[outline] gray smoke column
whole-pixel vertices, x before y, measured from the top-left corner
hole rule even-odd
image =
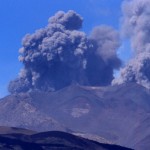
[[[150,32],[150,1],[148,0],[129,0],[124,2],[122,7],[123,9],[123,30],[124,34],[130,37],[131,39],[132,48],[134,49],[135,53],[135,54],[143,52],[150,52],[150,40],[149,36]]]
[[[112,66],[112,68],[119,68],[121,64],[121,62],[117,55],[116,50],[119,48],[120,44],[120,38],[118,32],[116,31],[111,27],[104,25],[96,27],[95,27],[92,32],[90,36],[90,38],[94,40],[96,42],[97,46],[97,47],[96,51],[97,55],[101,56],[103,60],[106,64],[108,64]]]
[[[119,84],[129,82],[135,82],[144,86],[150,89],[150,40],[150,1],[148,0],[127,0],[129,1],[124,1],[123,6],[123,32],[126,37],[130,38],[131,42],[131,44],[134,54],[134,58],[132,58],[125,68],[121,69],[121,73],[119,78],[114,80],[113,83],[115,84]]]
[[[115,69],[119,69],[121,65],[121,62],[119,58],[118,57],[116,52],[120,45],[120,38],[118,32],[113,29],[114,28],[107,26],[103,25],[94,28],[91,33],[90,38],[93,41],[94,45],[93,51],[92,55],[91,53],[88,54],[89,56],[87,63],[87,74],[90,84],[90,85],[95,86],[95,85],[100,86],[98,85],[103,86],[110,85],[111,82],[114,78],[113,74],[114,70]]]
[[[150,54],[148,53],[142,53],[144,54],[140,53],[142,54],[136,56],[134,59],[130,60],[130,61],[125,68],[121,69],[121,73],[120,71],[121,77],[119,78],[114,80],[113,83],[114,84],[120,84],[132,82],[137,83],[149,89],[150,89]]]
[[[149,89],[150,89],[150,1],[148,0],[125,0],[123,4],[123,23],[122,21],[123,27],[122,25],[123,32],[126,37],[130,38],[131,44],[133,51],[134,56],[123,69],[121,69],[120,73],[120,77],[116,79],[111,83],[116,84],[120,84],[130,82],[134,82],[139,84]]]
[[[76,82],[83,85],[91,85],[95,86],[102,85],[106,85],[110,84],[113,78],[113,70],[118,68],[120,65],[120,61],[116,55],[116,50],[119,46],[118,37],[118,33],[111,28],[107,27],[100,27],[95,29],[89,38],[84,32],[78,30],[81,29],[83,20],[81,16],[72,10],[71,10],[66,13],[62,11],[57,12],[54,16],[50,18],[47,26],[39,30],[32,34],[27,34],[23,39],[22,43],[22,47],[19,51],[20,53],[19,60],[23,63],[24,67],[20,72],[18,77],[13,81],[11,81],[8,88],[11,93],[22,92],[26,92],[31,90],[35,90],[50,91],[57,90],[69,85],[73,82]],[[102,39],[102,34],[106,35]],[[107,46],[106,42],[110,42]],[[96,34],[97,31],[100,34]],[[100,42],[101,39],[104,42]]]

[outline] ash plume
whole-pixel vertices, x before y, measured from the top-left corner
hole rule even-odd
[[[123,11],[123,32],[126,36],[130,37],[131,41],[131,44],[133,49],[136,55],[142,52],[150,52],[150,40],[149,36],[150,32],[150,1],[148,0],[129,0],[131,1],[126,1],[124,2],[122,7]]]
[[[114,68],[119,68],[121,64],[121,62],[117,55],[116,51],[119,47],[120,45],[120,38],[118,32],[116,31],[111,27],[104,25],[96,27],[95,27],[92,32],[90,36],[91,40],[92,38],[94,42],[95,41],[97,45],[96,54],[102,57],[103,61],[107,64],[111,65],[113,69]]]
[[[128,82],[135,82],[142,85],[149,89],[150,89],[150,70],[149,72],[150,66],[150,1],[148,0],[132,0],[128,1],[126,0],[123,4],[123,28],[122,26],[124,36],[130,38],[131,44],[133,51],[134,57],[129,62],[123,69],[121,69],[120,77],[119,78],[114,80],[112,84],[120,84]]]
[[[35,90],[50,91],[57,90],[69,85],[73,82],[76,82],[82,85],[91,85],[93,86],[106,85],[110,84],[113,78],[113,70],[120,67],[120,61],[116,55],[116,51],[119,46],[119,40],[118,33],[113,29],[109,27],[104,26],[95,28],[92,33],[89,37],[83,32],[80,30],[82,26],[83,18],[78,14],[71,10],[66,13],[62,11],[57,12],[54,16],[49,19],[48,25],[44,28],[38,30],[32,34],[27,34],[23,39],[22,44],[22,48],[20,48],[19,53],[20,53],[19,60],[23,63],[24,67],[20,72],[18,77],[14,80],[10,82],[8,89],[11,93],[26,92],[31,90]],[[96,34],[97,31],[100,34]],[[105,34],[104,38],[102,34]],[[106,44],[108,41],[108,45]]]
[[[87,63],[87,76],[89,80],[90,84],[90,85],[95,86],[95,85],[99,86],[103,86],[110,85],[111,82],[114,78],[113,73],[114,69],[119,69],[121,65],[121,61],[118,57],[116,51],[119,48],[120,44],[120,38],[118,32],[113,29],[114,28],[107,26],[103,25],[94,28],[91,33],[90,38],[93,42],[94,48],[93,47],[93,52],[88,54],[89,56]]]

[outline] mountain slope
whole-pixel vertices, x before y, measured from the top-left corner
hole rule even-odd
[[[37,91],[33,91],[29,93],[23,93],[16,95],[11,95],[5,98],[0,101],[0,124],[9,126],[10,125],[41,131],[54,130],[58,130],[70,132],[74,131],[78,133],[89,134],[101,137],[107,141],[128,147],[135,148],[138,150],[150,150],[145,147],[150,147],[150,145],[147,138],[150,134],[150,92],[141,86],[133,83],[129,84],[126,84],[114,86],[102,87],[86,87],[77,85],[73,85],[65,88],[61,90],[54,92],[48,92],[46,93]],[[139,149],[139,143],[141,146]]]
[[[0,132],[0,149],[11,150],[9,149],[18,150],[28,150],[26,149],[35,150],[59,150],[130,150],[130,149],[119,146],[113,145],[103,144],[93,141],[89,140],[76,136],[72,135],[68,133],[55,131],[39,133],[33,134],[33,131],[25,130],[24,131],[24,132],[29,134],[30,135],[24,134],[18,134],[18,131],[22,132],[23,129],[16,128],[17,132],[15,133],[13,129],[11,128],[6,127],[4,128],[10,131],[12,130],[13,133],[5,134],[4,135],[4,131],[2,135]]]

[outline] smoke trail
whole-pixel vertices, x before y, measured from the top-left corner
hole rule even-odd
[[[22,47],[19,51],[20,53],[19,60],[23,63],[24,67],[20,72],[18,78],[13,81],[11,81],[8,88],[11,93],[24,92],[36,89],[37,90],[48,91],[57,90],[69,85],[74,81],[80,84],[85,85],[103,85],[110,84],[113,78],[113,69],[120,67],[120,61],[116,55],[116,50],[119,46],[118,41],[117,32],[111,28],[107,27],[100,27],[94,30],[90,38],[83,32],[79,31],[82,26],[83,21],[82,16],[71,10],[66,13],[62,11],[57,12],[54,16],[50,18],[47,26],[39,30],[32,34],[28,34],[23,38]],[[99,34],[103,34],[106,36],[102,38],[102,35],[96,35],[96,30]],[[109,46],[105,43],[109,41]],[[100,45],[100,40],[103,40]],[[104,30],[104,32],[101,31]]]
[[[150,89],[150,73],[149,69],[150,65],[150,19],[150,1],[148,0],[131,0],[129,1],[125,1],[123,4],[123,32],[125,36],[129,37],[131,41],[131,45],[134,52],[134,57],[128,64],[125,68],[121,69],[121,74],[119,78],[114,80],[113,83],[115,84],[119,84],[129,82],[135,82],[144,86]]]

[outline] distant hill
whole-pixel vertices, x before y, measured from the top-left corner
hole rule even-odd
[[[3,133],[2,135],[0,131],[0,149],[5,150],[50,150],[130,150],[130,149],[119,146],[113,145],[103,144],[93,141],[89,140],[76,136],[72,135],[68,133],[57,131],[46,132],[33,134],[33,131],[23,129],[15,128],[3,127],[1,128],[5,129],[7,134],[4,134],[4,131],[1,132]],[[9,129],[9,135],[7,132]],[[16,134],[15,132],[16,130]]]
[[[0,102],[0,126],[11,126],[25,128],[32,130],[39,131],[50,131],[57,130],[72,133],[82,134],[82,137],[86,137],[89,139],[93,139],[100,142],[107,143],[111,143],[124,146],[133,148],[137,150],[149,150],[150,144],[149,140],[150,130],[150,91],[137,84],[132,83],[128,84],[104,87],[88,87],[76,85],[75,84],[55,92],[47,92],[33,91],[29,93],[22,93],[18,94],[10,95],[4,98]]]

